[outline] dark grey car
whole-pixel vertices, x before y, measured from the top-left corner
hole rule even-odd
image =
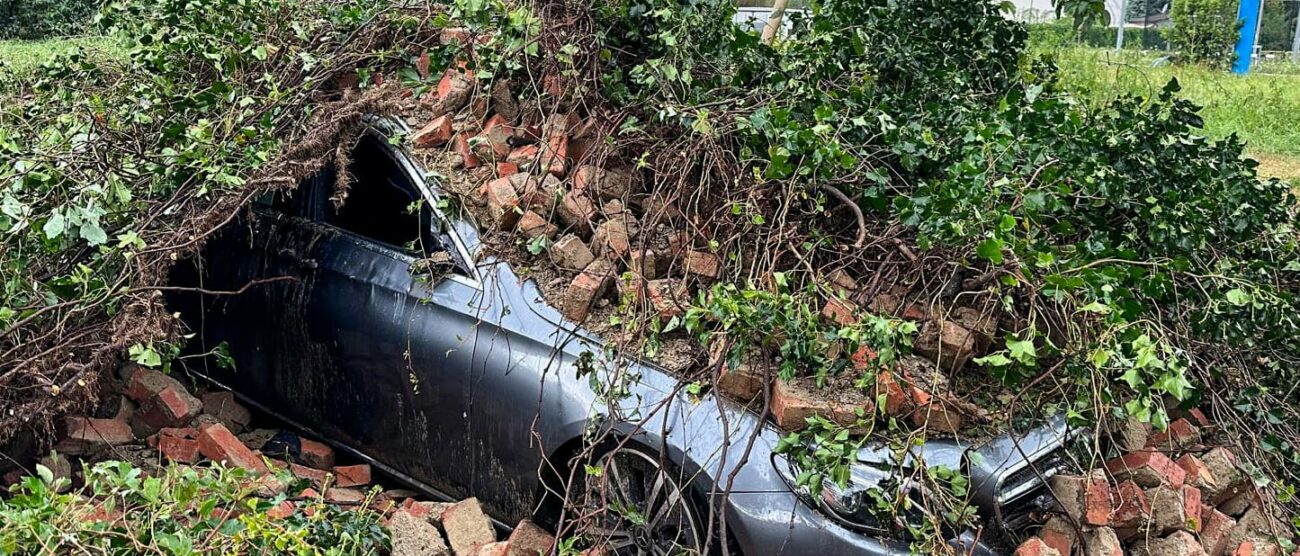
[[[437,210],[445,200],[403,149],[391,145],[387,133],[405,130],[401,123],[380,122],[354,152],[349,198],[338,212],[330,204],[335,179],[330,171],[303,184],[291,198],[262,204],[210,246],[196,273],[179,272],[178,281],[200,281],[207,290],[237,290],[250,283],[287,276],[295,279],[266,282],[239,296],[176,298],[206,351],[225,341],[237,365],[235,369],[206,368],[199,371],[257,405],[356,454],[419,489],[441,498],[477,497],[498,524],[512,523],[546,509],[544,476],[566,474],[587,433],[604,430],[627,442],[607,462],[616,491],[646,519],[618,520],[604,534],[620,553],[706,552],[721,545],[704,540],[711,508],[726,518],[726,542],[744,554],[906,554],[907,544],[853,506],[854,494],[890,477],[897,465],[887,448],[873,445],[861,451],[850,489],[806,495],[794,488],[790,463],[772,452],[782,432],[731,400],[687,395],[672,375],[648,363],[608,363],[601,341],[578,328],[545,303],[538,288],[482,249],[474,228]],[[979,532],[954,533],[954,542],[977,554],[1000,554],[1001,533],[1038,507],[1044,497],[1043,479],[1056,469],[1067,434],[1056,420],[1025,435],[1002,437],[975,447],[952,440],[932,441],[915,450],[907,463],[963,468],[971,480],[973,499],[989,526]],[[593,389],[579,368],[598,373],[601,383],[629,378],[629,395],[609,402]],[[428,255],[446,263],[429,269]]]

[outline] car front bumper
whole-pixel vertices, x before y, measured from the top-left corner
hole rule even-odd
[[[727,496],[727,519],[728,533],[737,543],[745,556],[791,555],[840,556],[870,555],[875,556],[906,556],[912,554],[906,541],[877,538],[864,533],[848,529],[806,504],[791,492],[737,492]],[[996,556],[1000,554],[996,549],[978,540],[969,532],[948,542],[956,548],[955,553],[977,556]]]

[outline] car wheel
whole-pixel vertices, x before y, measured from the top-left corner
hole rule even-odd
[[[587,517],[586,536],[598,546],[604,546],[614,554],[621,556],[703,554],[705,550],[704,533],[698,514],[678,476],[662,466],[657,458],[640,450],[626,447],[607,453],[601,459],[600,474],[588,476],[585,482]]]

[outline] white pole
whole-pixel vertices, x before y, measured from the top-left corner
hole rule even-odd
[[[770,43],[778,33],[782,25],[785,12],[787,8],[788,0],[776,0],[773,5],[770,15],[761,37],[762,43]]]
[[[1298,10],[1293,40],[1293,44],[1291,58],[1292,63],[1300,63],[1300,10]]]
[[[1116,50],[1121,51],[1123,50],[1125,39],[1125,26],[1127,18],[1128,0],[1122,0],[1121,5],[1116,41]]]

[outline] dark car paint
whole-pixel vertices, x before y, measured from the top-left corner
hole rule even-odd
[[[598,372],[639,374],[629,397],[606,406],[578,375],[577,359],[588,350],[602,360],[602,343],[559,316],[532,282],[521,279],[508,264],[479,251],[477,234],[467,222],[437,215],[439,239],[463,265],[455,275],[433,279],[412,274],[415,256],[297,216],[259,208],[243,225],[233,226],[205,252],[202,271],[178,280],[202,280],[208,289],[235,289],[255,279],[288,275],[300,281],[265,284],[241,296],[213,299],[179,296],[175,302],[199,333],[205,351],[226,340],[238,367],[233,371],[209,367],[201,372],[252,402],[353,451],[429,493],[452,498],[476,496],[499,523],[513,523],[534,513],[540,495],[538,467],[549,457],[552,465],[592,427],[610,427],[650,450],[661,450],[692,482],[701,500],[713,493],[726,514],[728,530],[745,554],[907,554],[906,543],[874,538],[837,523],[796,496],[776,468],[787,464],[771,451],[782,433],[735,403],[706,394],[696,399],[683,393],[677,378],[650,364],[625,362],[621,369],[602,363]],[[990,504],[1002,470],[1025,462],[999,447],[972,473],[974,490]],[[927,443],[921,455],[929,463],[961,467],[967,446],[951,441]],[[393,161],[424,190],[423,176],[400,148],[390,151]],[[1061,435],[1053,428],[1025,446],[1030,453],[1060,445]],[[740,458],[756,428],[758,436],[746,461]],[[867,464],[880,455],[867,448],[859,457]],[[968,539],[974,553],[994,553]],[[436,208],[435,192],[422,190]],[[733,477],[728,496],[719,494]]]

